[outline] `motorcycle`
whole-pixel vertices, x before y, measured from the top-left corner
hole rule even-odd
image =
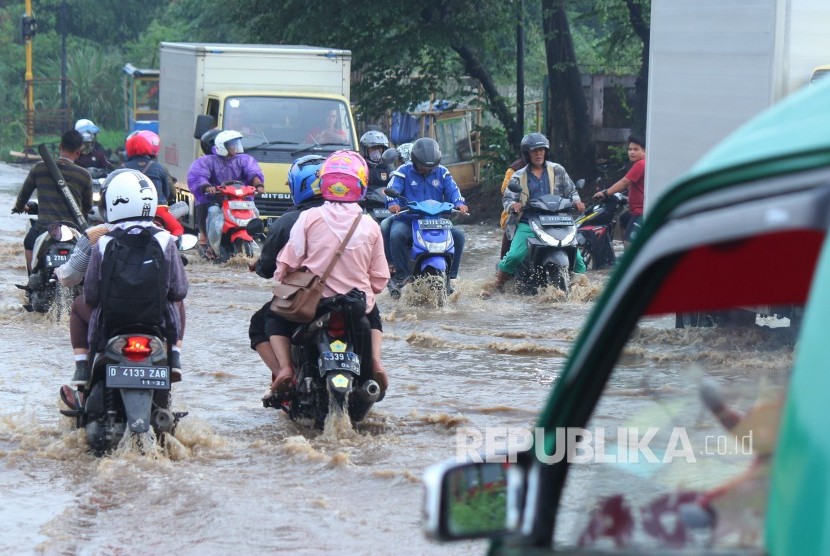
[[[577,249],[577,228],[573,216],[567,212],[573,209],[573,201],[554,194],[547,194],[529,201],[527,205],[535,211],[528,222],[534,235],[527,239],[528,253],[515,275],[517,286],[520,293],[534,295],[542,288],[553,286],[568,294],[570,290],[570,272],[574,267]],[[516,183],[511,183],[509,187],[514,192],[521,193],[521,187]]]
[[[392,215],[386,205],[387,198],[383,191],[383,188],[369,188],[364,199],[359,203],[366,214],[368,214],[379,224],[386,218]]]
[[[237,182],[227,182],[215,188],[217,201],[209,207],[206,224],[208,240],[213,251],[217,256],[217,262],[225,262],[235,254],[242,254],[248,257],[258,256],[259,246],[254,239],[264,239],[264,227],[253,199],[257,188]]]
[[[315,428],[323,429],[328,415],[333,412],[340,415],[347,415],[353,424],[363,420],[376,401],[380,400],[380,386],[370,377],[371,345],[371,334],[365,314],[365,298],[361,292],[353,289],[351,293],[323,298],[316,318],[311,322],[300,326],[291,338],[291,355],[296,374],[296,381],[287,391],[275,393],[263,400],[264,407],[273,407],[285,411],[291,419],[311,421]]]
[[[100,214],[99,203],[101,196],[102,187],[109,173],[108,169],[93,167],[87,169],[92,179],[93,201],[91,210],[87,215],[88,222],[91,224],[98,224],[103,223],[103,216]]]
[[[411,202],[392,189],[388,188],[383,190],[387,196],[401,200],[406,206],[398,214],[408,213],[415,217],[411,220],[412,232],[412,244],[410,252],[410,281],[427,280],[430,289],[438,294],[439,305],[452,291],[449,275],[455,252],[454,240],[452,234],[453,224],[446,216],[459,212],[452,203],[429,200]],[[401,295],[400,284],[390,281],[389,286],[390,296],[394,299],[399,299]]]
[[[36,239],[33,250],[32,268],[26,285],[16,284],[16,287],[26,291],[28,295],[28,302],[24,307],[31,312],[48,313],[56,302],[60,303],[64,299],[61,294],[62,288],[55,274],[55,270],[68,261],[81,234],[76,224],[69,222],[57,222],[50,225],[47,231],[40,234]],[[37,215],[37,202],[31,200],[28,204],[28,215]],[[79,292],[77,288],[73,288],[68,306],[71,301]],[[37,220],[33,218],[29,220],[31,226],[36,226]]]
[[[94,357],[89,381],[81,388],[75,400],[63,400],[67,405],[76,409],[62,409],[60,413],[76,419],[76,428],[84,428],[89,446],[96,455],[103,455],[115,449],[126,434],[135,435],[141,450],[146,452],[155,442],[164,443],[164,434],[174,435],[177,424],[188,413],[171,411],[171,383],[181,378],[171,376],[163,332],[156,327],[128,326],[115,331],[106,344],[106,348]],[[65,396],[67,387],[60,391]]]
[[[595,270],[605,268],[614,264],[616,260],[612,242],[612,237],[622,211],[627,203],[627,198],[622,192],[617,192],[602,201],[591,206],[581,215],[576,218],[575,222],[578,229],[577,236],[577,241],[586,266]]]

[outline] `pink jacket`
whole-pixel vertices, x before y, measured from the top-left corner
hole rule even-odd
[[[356,217],[363,212],[358,203],[336,203],[327,201],[321,206],[303,211],[292,228],[289,240],[277,257],[277,269],[274,278],[279,281],[289,272],[304,267],[319,276],[323,274]],[[375,306],[376,294],[382,292],[390,277],[379,226],[371,217],[364,215],[339,260],[335,265],[326,283],[323,295],[328,296],[346,293],[353,288],[358,288],[366,294],[367,313]]]

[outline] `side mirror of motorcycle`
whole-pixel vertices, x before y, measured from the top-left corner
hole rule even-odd
[[[383,152],[381,157],[382,162],[387,165],[395,165],[399,157],[398,151],[394,147],[390,147]]]
[[[511,180],[508,184],[508,188],[511,192],[516,193],[520,193],[522,192],[522,188],[520,184],[516,181]]]
[[[391,188],[385,188],[381,191],[388,197],[397,199],[401,197],[401,194]]]
[[[576,183],[575,185],[577,190],[580,190],[584,188],[586,182],[585,179],[579,179]]]
[[[246,231],[254,238],[260,237],[264,235],[264,226],[263,221],[259,218],[252,218],[246,226]]]

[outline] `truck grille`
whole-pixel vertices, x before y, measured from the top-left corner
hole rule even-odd
[[[264,219],[270,217],[282,216],[294,203],[289,199],[271,198],[267,194],[264,196],[259,196],[255,198],[255,204],[260,213],[260,217]]]

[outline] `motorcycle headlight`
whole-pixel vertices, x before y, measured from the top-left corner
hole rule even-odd
[[[539,239],[549,246],[558,247],[560,244],[559,240],[550,235],[535,221],[531,221],[531,227],[532,231],[536,234]]]

